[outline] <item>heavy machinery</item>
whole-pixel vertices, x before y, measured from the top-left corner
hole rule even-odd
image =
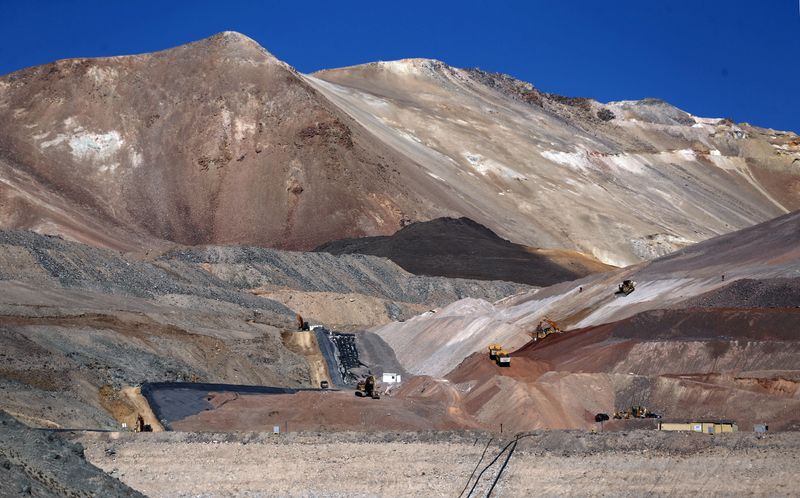
[[[619,289],[617,293],[618,294],[628,295],[634,291],[636,283],[631,280],[624,280],[622,284],[619,285]]]
[[[310,330],[310,328],[308,322],[303,320],[303,317],[297,313],[296,317],[297,325],[297,330],[300,331],[306,331]]]
[[[141,414],[137,414],[137,418],[136,423],[134,430],[136,432],[153,432],[152,426],[150,424],[146,424]]]
[[[493,343],[488,346],[489,352],[489,356],[490,360],[495,361],[498,366],[510,366],[511,357],[510,359],[510,353],[509,353],[503,349],[501,345]]]
[[[531,335],[534,341],[544,338],[551,334],[557,333],[561,333],[562,331],[556,322],[545,317],[538,325],[535,331],[531,333]]]
[[[379,389],[379,385],[374,375],[370,375],[357,383],[356,395],[362,397],[370,397],[374,399],[380,399]]]
[[[496,364],[501,367],[510,367],[511,358],[509,353],[502,349],[496,353]]]
[[[632,406],[624,410],[620,411],[614,413],[613,418],[616,419],[623,419],[646,418],[660,418],[660,416],[654,413],[649,411],[646,407],[638,405],[639,406]]]

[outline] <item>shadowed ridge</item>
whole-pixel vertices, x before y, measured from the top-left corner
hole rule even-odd
[[[488,280],[503,280],[538,286],[543,286],[583,277],[589,274],[606,271],[612,268],[586,255],[554,250],[541,250],[514,243],[500,237],[486,227],[466,217],[457,218],[444,217],[425,222],[412,223],[390,236],[374,237],[333,241],[317,247],[316,251],[338,254],[356,253],[387,257],[411,273],[425,275]]]

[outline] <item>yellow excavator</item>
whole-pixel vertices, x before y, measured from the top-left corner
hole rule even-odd
[[[551,334],[561,333],[562,331],[556,322],[546,317],[538,324],[538,325],[535,331],[531,333],[531,335],[534,341],[544,338]]]
[[[379,389],[379,385],[374,375],[370,375],[357,383],[356,391],[355,394],[360,397],[370,397],[374,399],[380,399]]]

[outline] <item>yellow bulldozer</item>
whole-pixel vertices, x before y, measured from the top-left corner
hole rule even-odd
[[[530,333],[534,341],[545,338],[551,334],[561,333],[562,331],[556,322],[546,317],[538,324],[538,325],[535,331]]]
[[[359,381],[357,385],[355,394],[360,397],[370,397],[374,399],[380,399],[379,385],[375,376],[374,375],[370,375],[364,379]]]
[[[494,343],[489,345],[489,356],[490,360],[495,361],[498,366],[506,367],[510,366],[511,358],[509,353],[503,349],[501,345]]]

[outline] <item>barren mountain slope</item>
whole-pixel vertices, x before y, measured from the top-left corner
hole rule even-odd
[[[512,281],[537,286],[544,286],[614,269],[591,257],[574,251],[537,249],[520,245],[501,238],[487,228],[467,218],[441,218],[426,222],[417,222],[403,228],[393,235],[333,241],[320,246],[315,250],[335,254],[366,254],[387,257],[408,271],[415,274],[475,279]]]
[[[656,99],[603,104],[587,99],[572,99],[539,92],[529,84],[501,75],[453,68],[435,60],[411,59],[322,71],[306,79],[384,141],[418,162],[430,178],[463,199],[478,214],[470,217],[506,238],[531,246],[574,249],[591,254],[606,263],[621,266],[657,257],[683,246],[758,223],[800,207],[800,168],[794,160],[800,156],[800,140],[796,135],[735,124],[727,120],[697,118]]]
[[[617,321],[648,310],[681,306],[683,301],[723,287],[739,279],[770,279],[782,277],[800,278],[800,212],[796,212],[744,230],[705,241],[651,262],[541,289],[510,297],[494,304],[475,299],[458,301],[434,313],[425,314],[402,323],[393,323],[376,330],[395,351],[400,362],[412,373],[436,375],[443,375],[471,353],[481,351],[491,342],[499,342],[511,350],[520,347],[530,339],[529,334],[546,315],[566,328],[584,327]],[[637,281],[636,291],[626,297],[616,294],[618,284],[626,278]],[[721,302],[716,302],[715,307],[726,306]]]
[[[151,246],[154,238],[187,244],[235,243],[307,250],[335,238],[394,233],[402,219],[449,215],[447,198],[436,183],[414,179],[415,165],[377,140],[313,89],[298,73],[242,34],[225,32],[205,40],[156,53],[122,57],[65,60],[12,73],[0,78],[0,222],[5,227],[29,228],[48,233],[56,232],[84,242],[119,248]]]
[[[156,53],[122,57],[65,60],[0,76],[0,225],[27,228],[117,249],[152,247],[165,240],[187,244],[230,243],[306,250],[338,238],[391,234],[409,221],[424,221],[443,216],[467,216],[503,237],[528,246],[583,251],[615,267],[652,258],[694,242],[761,222],[800,206],[797,135],[734,124],[725,120],[696,118],[660,101],[607,103],[542,94],[529,85],[501,75],[451,68],[437,61],[404,60],[301,75],[241,34],[225,32],[205,40]]]

